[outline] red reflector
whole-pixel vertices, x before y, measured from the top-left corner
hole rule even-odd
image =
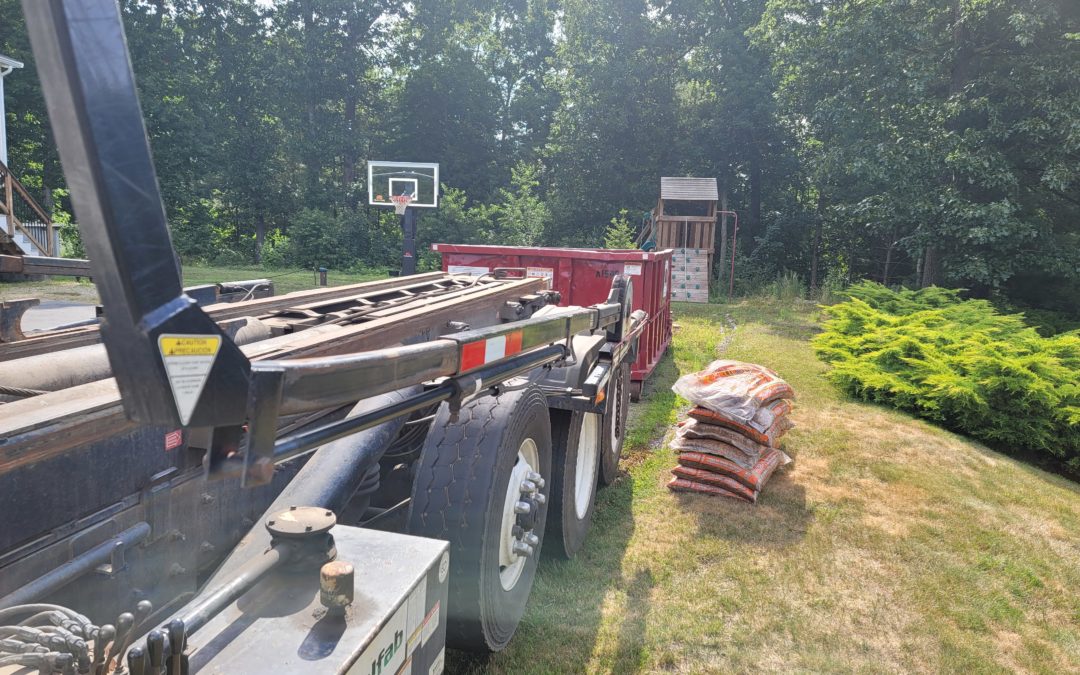
[[[484,340],[474,342],[465,344],[462,348],[460,371],[467,371],[485,364],[485,354],[486,344]]]
[[[522,339],[523,335],[521,331],[516,331],[506,336],[506,354],[508,355],[515,354],[521,351],[522,347]]]

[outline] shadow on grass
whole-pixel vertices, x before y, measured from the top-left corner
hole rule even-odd
[[[598,639],[608,597],[618,594],[627,595],[626,610],[619,627],[620,670],[635,664],[640,655],[648,597],[653,581],[649,574],[623,579],[622,560],[634,529],[632,506],[633,481],[623,478],[598,493],[592,528],[585,546],[573,560],[560,560],[546,554],[542,559],[524,617],[507,651],[492,655],[479,655],[453,651],[447,651],[446,671],[450,673],[477,673],[582,672],[586,670]]]

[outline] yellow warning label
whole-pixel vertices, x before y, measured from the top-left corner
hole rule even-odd
[[[189,335],[167,334],[158,337],[159,349],[182,426],[187,426],[198,402],[222,343],[221,337],[217,335]]]
[[[215,356],[220,346],[220,336],[160,336],[159,341],[159,347],[163,357],[184,356]]]

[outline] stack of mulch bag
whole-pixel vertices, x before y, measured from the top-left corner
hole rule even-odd
[[[689,412],[689,418],[681,422],[672,446],[679,453],[678,464],[672,472],[675,476],[667,486],[674,491],[704,493],[741,499],[753,503],[775,470],[792,461],[780,448],[780,437],[794,425],[788,418],[794,393],[791,387],[772,370],[759,365],[729,360],[719,360],[710,364],[705,370],[683,376],[672,387],[675,392],[695,405]]]

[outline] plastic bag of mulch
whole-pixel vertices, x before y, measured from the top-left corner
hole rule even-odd
[[[755,463],[760,454],[766,451],[770,446],[758,442],[730,428],[703,422],[693,418],[689,418],[680,422],[676,434],[676,438],[713,440],[734,446],[747,455],[753,455]]]
[[[727,497],[743,501],[747,501],[744,497],[717,486],[690,480],[676,476],[667,485],[670,490],[677,492],[695,493],[713,495]]]
[[[792,388],[772,370],[760,365],[728,360],[719,360],[711,363],[706,369],[680,377],[672,387],[673,391],[696,405],[725,415],[734,420],[749,423],[763,406],[777,400],[795,397]]]
[[[758,492],[749,488],[735,480],[726,476],[709,471],[679,465],[671,471],[675,477],[696,483],[721,488],[738,498],[751,503],[756,502]]]
[[[779,442],[784,433],[793,426],[786,415],[775,418],[771,426],[763,430],[759,430],[756,426],[732,419],[726,415],[698,406],[689,411],[689,416],[693,419],[704,424],[716,426],[731,430],[759,444],[774,448],[779,447]]]
[[[724,458],[703,453],[691,452],[680,453],[678,457],[678,463],[685,467],[704,470],[729,477],[735,480],[754,491],[759,491],[778,467],[791,462],[790,458],[780,450],[769,449],[752,469],[746,469],[731,461]]]
[[[758,462],[762,451],[767,449],[766,447],[744,438],[742,443],[738,445],[710,438],[697,438],[688,436],[683,428],[679,428],[670,447],[679,452],[694,452],[719,456],[729,460],[748,470],[752,469]],[[761,449],[744,450],[748,446],[754,446]],[[733,436],[739,436],[735,432],[727,431]]]

